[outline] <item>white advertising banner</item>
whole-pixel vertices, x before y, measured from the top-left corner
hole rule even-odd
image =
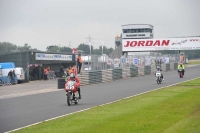
[[[134,65],[138,66],[138,58],[133,58],[133,65]]]
[[[114,60],[114,67],[116,67],[114,68],[119,67],[120,63],[120,59],[116,58]]]
[[[151,59],[149,58],[145,58],[145,65],[151,65]]]
[[[72,61],[72,55],[68,55],[56,54],[50,54],[40,53],[36,53],[35,55],[35,59],[38,60],[61,60],[68,61]]]
[[[107,59],[107,65],[111,65],[112,64],[112,60],[110,59],[111,58]]]
[[[165,64],[169,63],[169,57],[163,57],[162,59]]]
[[[123,39],[122,42],[122,51],[151,51],[168,50],[199,50],[200,48],[200,37],[189,37],[187,38],[175,38],[157,39]]]
[[[149,37],[153,37],[153,34],[151,33],[123,33],[122,36],[122,38],[134,38],[132,37],[142,38]]]

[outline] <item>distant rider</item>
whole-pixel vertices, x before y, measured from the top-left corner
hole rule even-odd
[[[78,78],[78,77],[75,76],[73,72],[72,74],[71,72],[70,77],[69,79],[68,77],[68,81],[76,81],[77,89],[77,90],[79,94],[79,99],[81,99],[80,86],[80,82]]]
[[[162,72],[162,68],[161,70],[160,66],[157,66],[156,68],[156,72],[160,72],[161,73],[161,77],[164,82],[164,77]],[[156,76],[156,73],[155,74]]]
[[[178,66],[177,70],[182,69],[182,73],[184,77],[185,68],[183,63],[181,61],[180,64]],[[178,70],[178,72],[179,72],[179,71]]]

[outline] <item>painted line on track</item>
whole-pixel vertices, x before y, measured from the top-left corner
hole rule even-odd
[[[102,106],[110,104],[126,99],[130,98],[144,94],[158,90],[169,87],[174,86],[178,84],[194,80],[200,78],[200,77],[198,77],[188,80],[180,82],[166,86],[155,89],[141,93],[131,96],[127,97],[117,100],[103,104],[99,105],[98,106]],[[8,133],[22,129],[32,126],[45,122],[60,118],[66,116],[74,114],[81,112],[97,107],[97,106],[92,107],[88,108],[78,111],[63,115],[49,119],[39,122],[32,124],[19,128],[9,131],[8,131],[4,133]]]

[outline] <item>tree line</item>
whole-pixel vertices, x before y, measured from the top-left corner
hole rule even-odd
[[[37,49],[38,48],[33,48],[29,45],[27,43],[22,46],[18,46],[9,42],[0,42],[0,54],[3,54],[12,52],[16,52],[31,51],[42,51]],[[48,47],[46,51],[51,52],[63,52],[72,53],[72,49],[69,47],[65,47],[67,46],[60,47],[57,45],[52,45]],[[84,54],[90,54],[90,46],[86,44],[82,43],[84,44],[80,44],[77,48],[79,50],[85,51],[84,52]],[[100,47],[98,49],[94,49],[92,45],[91,47],[91,54],[100,55],[102,54],[102,46],[98,46]],[[103,54],[106,54],[108,55],[115,49],[111,48],[107,48],[105,45],[103,48]]]

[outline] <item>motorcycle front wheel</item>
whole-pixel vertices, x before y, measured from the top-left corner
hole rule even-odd
[[[180,78],[182,78],[182,72],[179,72]]]
[[[67,102],[68,106],[71,106],[72,102],[72,97],[71,99],[72,95],[73,94],[67,93]]]

